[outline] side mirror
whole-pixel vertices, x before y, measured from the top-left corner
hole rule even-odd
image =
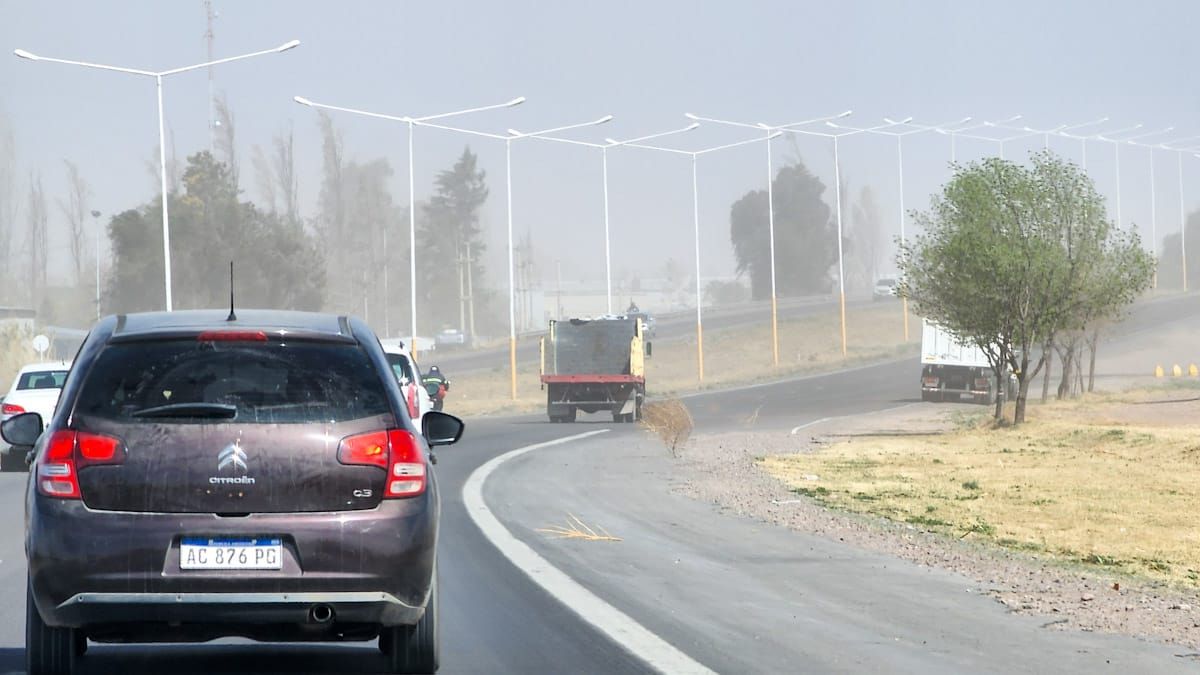
[[[645,344],[645,356],[648,358],[652,356],[652,343],[647,341]]]
[[[43,430],[43,422],[39,413],[24,413],[15,416],[0,424],[0,437],[12,446],[23,447],[33,446],[37,441]]]
[[[460,439],[465,429],[465,424],[459,418],[445,413],[434,411],[428,411],[422,417],[422,428],[424,437],[430,446],[440,446],[454,444]]]

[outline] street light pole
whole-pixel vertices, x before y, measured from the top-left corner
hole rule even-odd
[[[871,128],[857,128],[842,126],[829,121],[824,122],[828,127],[845,130],[841,133],[825,133],[787,127],[770,127],[761,124],[761,128],[833,139],[835,178],[837,241],[839,280],[839,293],[841,344],[842,357],[848,356],[845,305],[844,263],[842,209],[840,185],[839,137],[875,131],[911,122],[911,118],[899,122],[891,122]]]
[[[519,97],[502,103],[419,117],[392,115],[320,103],[296,95],[293,100],[299,104],[314,108],[344,112],[374,118],[405,123],[408,128],[409,202],[410,283],[410,348],[415,356],[419,351],[417,325],[417,267],[415,210],[414,125],[437,127],[429,121],[455,116],[516,106],[524,102],[525,97]],[[479,135],[502,139],[504,136],[478,133]]]
[[[513,401],[517,399],[515,304],[516,300],[513,222],[512,214],[511,165],[511,149],[512,141],[541,134],[548,134],[607,123],[614,118],[611,114],[596,120],[552,128],[530,133],[524,133],[508,130],[508,136],[435,124],[425,121],[433,118],[421,118],[413,121],[418,125],[471,135],[505,141],[506,155],[506,194],[509,296],[508,300],[510,332],[509,338],[510,384],[510,395]]]
[[[898,122],[885,117],[884,121],[889,125],[896,126],[908,126],[913,128],[902,131],[889,131],[884,128],[874,128],[868,131],[876,134],[895,136],[897,141],[899,204],[899,224],[900,236],[902,245],[906,243],[906,214],[904,200],[904,177],[903,140],[905,136],[932,130],[940,130],[946,127],[961,125],[971,121],[972,117],[968,116],[956,121],[933,125],[914,124],[911,117]],[[907,297],[902,297],[901,302],[903,318],[903,335],[906,343],[909,339],[909,317]]]
[[[605,257],[606,298],[607,314],[613,314],[612,296],[611,243],[609,217],[609,202],[607,150],[620,144],[607,143],[603,144],[588,142],[543,135],[547,132],[533,133],[523,133],[513,129],[508,129],[510,135],[535,138],[543,140],[580,146],[600,149],[602,154],[603,205],[604,223]],[[626,141],[623,143],[637,142],[654,139],[689,131],[698,128],[699,124],[695,123],[686,127],[653,134]]]
[[[717,146],[697,151],[688,151],[636,142],[644,139],[634,139],[623,141],[604,139],[611,146],[623,145],[630,147],[663,152],[691,157],[692,163],[694,246],[696,285],[697,354],[698,378],[701,383],[704,379],[703,334],[702,290],[700,276],[700,250],[699,227],[697,160],[698,156],[722,150],[770,140],[781,134],[777,131],[766,136]]]
[[[773,133],[771,129],[765,129],[762,125],[705,117],[685,112],[685,116],[692,120],[722,124],[732,126],[764,130],[768,138],[766,144],[767,187],[768,209],[769,258],[770,274],[772,343],[773,365],[779,367],[778,317],[776,271],[776,255],[775,224],[773,202],[773,164],[770,138]],[[853,113],[850,109],[837,114],[805,120],[784,125],[781,127],[794,127],[843,118]]]
[[[1162,143],[1159,147],[1177,153],[1178,196],[1180,221],[1180,234],[1181,276],[1182,290],[1186,292],[1188,288],[1186,242],[1186,220],[1183,173],[1183,153],[1192,152],[1191,148],[1179,145],[1188,142],[1193,142],[1200,139],[1200,135]]]
[[[952,129],[947,129],[940,126],[912,125],[919,126],[925,130],[932,130],[944,135],[950,136],[951,142],[951,163],[956,162],[956,140],[958,135],[962,134],[968,137],[984,140],[996,140],[987,137],[973,136],[964,133],[964,132],[989,126],[988,122],[981,122],[969,126]],[[1023,118],[1022,114],[1017,114],[990,124],[1004,124],[1016,121]],[[960,121],[956,124],[964,123]]]
[[[155,79],[158,117],[162,226],[164,261],[164,290],[166,311],[173,311],[171,260],[169,238],[169,228],[167,178],[165,159],[165,121],[162,86],[163,77],[171,75],[262,55],[285,52],[299,45],[300,40],[292,40],[274,48],[158,72],[40,56],[21,49],[14,50],[15,55],[26,60],[65,64],[150,77]]]
[[[1154,146],[1134,142],[1140,139],[1163,134],[1174,130],[1173,126],[1156,131],[1146,133],[1125,139],[1124,142],[1129,144],[1148,148],[1150,153],[1150,176],[1151,198],[1151,250],[1156,264],[1152,282],[1152,288],[1157,289],[1157,262],[1159,257],[1157,237],[1156,190]]]
[[[697,161],[697,154],[692,154],[691,161],[693,192],[694,249],[695,269],[695,279],[697,302],[696,310],[697,328],[697,361],[699,380],[703,383],[704,375],[702,310],[701,282],[699,227]]]

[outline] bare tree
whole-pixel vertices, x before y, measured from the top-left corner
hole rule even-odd
[[[276,184],[270,162],[261,146],[255,144],[252,149],[252,164],[254,171],[255,182],[266,209],[272,213],[277,213]]]
[[[167,183],[168,194],[178,192],[180,174],[173,131],[168,130],[169,142],[166,165]],[[144,161],[144,167],[152,179],[153,190],[156,195],[160,190],[161,174],[159,147],[155,145],[152,151],[152,156]]]
[[[19,209],[17,191],[17,181],[15,139],[11,128],[4,119],[0,117],[0,286],[7,287],[8,270],[13,269],[14,245]]]
[[[274,138],[274,173],[277,181],[282,204],[282,209],[289,222],[294,222],[299,218],[298,199],[298,179],[295,166],[294,147],[294,132],[290,125],[285,136],[281,134]]]
[[[239,186],[239,165],[237,155],[235,121],[226,97],[224,93],[215,100],[218,127],[216,139],[216,150],[222,161],[226,163],[229,169],[230,180],[235,189]]]
[[[85,250],[85,219],[88,212],[88,201],[91,195],[90,188],[80,173],[77,165],[70,161],[64,159],[67,176],[67,199],[56,199],[57,203],[67,221],[70,248],[75,270],[75,280],[77,285],[83,285]]]
[[[320,232],[327,246],[337,242],[342,234],[342,227],[345,220],[344,180],[343,175],[345,164],[343,135],[334,127],[331,117],[324,111],[319,111],[318,119],[322,137],[323,175],[319,196],[320,210]]]
[[[879,211],[872,191],[869,186],[864,186],[860,191],[857,201],[853,208],[854,243],[858,251],[858,258],[863,268],[867,284],[872,284],[878,279],[884,247]]]
[[[31,300],[34,305],[39,305],[45,293],[47,274],[48,251],[47,230],[48,212],[40,175],[31,172],[28,212],[28,234],[30,249],[30,272],[29,276]]]

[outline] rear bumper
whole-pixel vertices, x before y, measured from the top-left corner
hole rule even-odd
[[[928,387],[922,387],[923,398],[939,401],[953,400],[965,400],[977,402],[987,402],[991,397],[991,392],[987,390],[974,390]]]
[[[299,624],[312,623],[312,610],[316,607],[327,607],[333,611],[332,621],[352,623],[394,625],[417,623],[425,608],[407,604],[388,593],[353,592],[325,593],[79,593],[54,608],[54,614],[63,625],[76,626],[95,624],[132,623],[257,624]]]
[[[49,499],[33,493],[29,497],[26,546],[30,584],[39,613],[48,625],[78,627],[127,622],[203,624],[304,624],[313,605],[330,605],[340,622],[398,625],[415,623],[424,612],[434,570],[439,509],[435,481],[430,481],[430,489],[419,498],[385,501],[372,510],[221,517],[211,514],[134,513],[91,510],[83,502]],[[184,571],[179,566],[179,540],[189,536],[254,537],[270,536],[282,539],[282,569],[265,571]]]

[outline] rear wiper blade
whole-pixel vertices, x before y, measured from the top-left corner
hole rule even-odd
[[[131,413],[131,417],[166,418],[190,417],[199,418],[233,419],[238,414],[236,405],[212,403],[194,402],[192,403],[180,403],[157,406],[141,409]]]

